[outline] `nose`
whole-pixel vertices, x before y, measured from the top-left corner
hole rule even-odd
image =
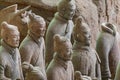
[[[46,31],[46,28],[40,28],[40,31]]]
[[[19,35],[16,39],[16,41],[19,41],[20,39]]]
[[[70,12],[70,15],[73,16],[74,12]]]
[[[72,48],[70,53],[72,56],[73,52],[73,51]]]
[[[91,39],[91,35],[89,35],[88,38]]]
[[[90,39],[91,37],[91,35],[90,34],[86,34],[85,37],[86,39]]]

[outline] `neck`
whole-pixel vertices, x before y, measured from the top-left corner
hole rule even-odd
[[[34,33],[29,30],[28,33],[35,38],[39,40],[41,37],[37,37]]]
[[[64,63],[69,63],[67,62],[71,60],[67,60],[63,59],[60,55],[57,55],[62,53],[55,53],[54,58],[55,59],[63,62]]]
[[[14,54],[14,52],[16,49],[16,47],[12,47],[7,44],[4,40],[1,40],[1,44],[10,54]]]
[[[29,29],[28,33],[31,38],[38,44],[42,42],[41,41],[43,37],[38,37],[40,38],[36,37]]]
[[[89,50],[90,46],[89,44],[88,46],[88,44],[76,41],[75,41],[73,45],[73,50]]]
[[[55,18],[56,18],[64,22],[68,22],[69,20],[65,18],[58,12],[56,13],[55,14]]]

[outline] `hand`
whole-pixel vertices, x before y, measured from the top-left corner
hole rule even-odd
[[[31,69],[31,71],[26,73],[26,80],[33,80],[31,79],[36,80],[45,80],[45,75],[44,77],[43,73],[39,67],[34,67],[32,71]]]
[[[27,62],[23,62],[22,65],[23,72],[24,70],[25,72],[28,71],[32,71],[33,70],[33,66]]]

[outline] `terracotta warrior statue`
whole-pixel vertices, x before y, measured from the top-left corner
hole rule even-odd
[[[54,37],[54,49],[55,53],[53,58],[49,65],[48,65],[47,69],[46,73],[47,71],[47,76],[48,80],[74,80],[74,70],[73,65],[71,61],[72,57],[71,58],[72,52],[72,45],[70,41],[70,40],[65,37],[61,36],[58,34],[57,33]]]
[[[67,37],[69,39],[71,39],[71,35],[73,28],[74,25],[72,19],[75,13],[76,5],[75,6],[75,1],[73,0],[61,0],[58,4],[57,8],[58,12],[57,12],[52,20],[49,25],[48,28],[46,35],[46,64],[50,64],[48,63],[52,60],[54,51],[53,48],[53,37],[56,33],[57,34]]]
[[[7,22],[3,22],[1,25],[1,37],[2,37],[0,49],[0,80],[24,80],[23,77],[21,65],[21,59],[19,51],[17,47],[19,46],[20,34],[17,27],[13,25],[8,24]]]
[[[76,20],[75,26],[73,31],[74,37],[75,41],[74,39],[73,50],[73,56],[72,61],[74,66],[74,70],[76,71],[80,71],[82,74],[83,75],[89,76],[93,79],[97,79],[96,78],[99,80],[101,79],[100,64],[100,60],[96,52],[91,46],[90,44],[91,38],[90,30],[87,24],[84,22],[83,21],[82,17],[78,17]]]
[[[101,68],[102,80],[109,80],[110,78],[114,79],[115,75],[116,68],[118,64],[120,57],[118,46],[118,44],[116,36],[116,29],[114,25],[110,23],[102,23],[101,27],[102,29],[102,30],[97,41],[96,50],[98,53],[101,60]]]
[[[46,29],[46,23],[44,19],[42,17],[32,13],[29,15],[30,19],[30,20],[28,24],[28,30],[29,28],[27,36],[25,38],[22,42],[19,48],[21,55],[22,63],[25,62],[26,62],[32,65],[33,67],[36,66],[40,67],[43,73],[44,77],[46,77],[45,68],[45,45],[43,36],[44,36]],[[26,71],[22,71],[24,72],[24,77],[26,73]],[[48,78],[44,79],[47,80],[47,79]]]

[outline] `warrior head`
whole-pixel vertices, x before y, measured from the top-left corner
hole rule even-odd
[[[67,20],[68,20],[72,19],[75,13],[76,8],[75,1],[73,0],[61,0],[58,4],[57,9],[59,13],[59,15]]]
[[[71,60],[72,56],[71,58],[72,52],[72,45],[70,41],[70,40],[65,37],[61,36],[57,34],[54,36],[54,49],[57,54],[58,57],[65,61]]]
[[[18,47],[19,46],[20,34],[18,30],[17,26],[11,25],[6,22],[4,22],[0,25],[2,26],[1,30],[1,34],[2,38],[4,41],[5,42],[7,42],[5,43],[12,47]]]

